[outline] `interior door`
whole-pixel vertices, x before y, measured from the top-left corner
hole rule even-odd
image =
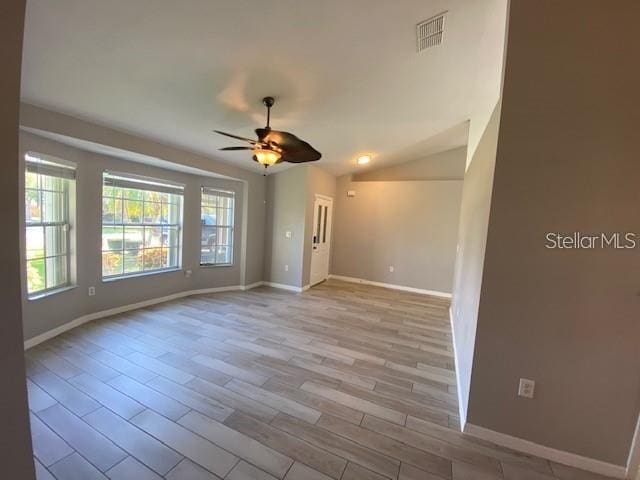
[[[312,243],[312,250],[310,276],[310,284],[314,285],[327,279],[329,274],[329,269],[332,215],[332,198],[316,194],[314,205],[313,230]]]

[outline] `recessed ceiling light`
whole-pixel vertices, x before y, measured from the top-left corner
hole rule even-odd
[[[360,165],[364,165],[369,163],[371,159],[369,155],[363,155],[365,156],[361,156],[357,159],[357,163]]]

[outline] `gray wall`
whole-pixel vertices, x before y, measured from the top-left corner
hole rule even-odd
[[[334,218],[331,273],[374,281],[447,293],[451,293],[462,185],[462,181],[400,181],[352,182],[349,176],[338,177]],[[347,190],[356,190],[356,197],[347,197]],[[389,272],[389,265],[394,265],[395,272]]]
[[[318,194],[330,197],[334,200],[332,222],[335,217],[336,205],[335,206],[336,186],[336,177],[317,166],[311,164],[303,166],[307,172],[306,205],[306,211],[303,262],[303,285],[310,285],[311,256],[313,247],[313,224],[315,195]],[[333,248],[333,240],[330,247]]]
[[[18,120],[20,89],[20,72],[25,4],[24,0],[6,0],[0,3],[0,61],[3,69],[0,78],[0,152],[2,171],[0,178],[0,194],[4,231],[0,239],[0,307],[2,311],[2,320],[0,324],[0,381],[2,385],[2,393],[0,401],[0,462],[4,478],[31,480],[35,478],[31,446],[26,394],[21,315],[20,290],[19,240],[17,233],[19,229],[18,213],[21,209],[18,193],[19,166],[18,161]]]
[[[226,286],[241,285],[242,218],[243,204],[243,182],[197,176],[126,161],[85,151],[27,133],[22,133],[20,137],[20,158],[23,166],[24,154],[29,151],[51,155],[77,164],[76,198],[76,245],[75,258],[77,277],[77,288],[36,299],[30,300],[23,293],[23,318],[25,339],[30,338],[64,324],[83,315],[184,291]],[[185,184],[183,229],[182,268],[193,270],[192,277],[186,278],[183,271],[162,272],[157,274],[106,281],[101,281],[101,199],[100,195],[103,171],[108,170],[138,174]],[[200,245],[200,186],[219,187],[236,192],[234,259],[232,266],[199,267]],[[96,286],[96,296],[89,297],[87,292],[89,286]],[[26,292],[26,281],[23,274],[23,292]],[[24,189],[24,180],[21,176],[20,185]]]
[[[637,39],[637,20],[640,16],[640,3],[634,0],[607,2],[598,1],[512,0],[510,10],[510,23],[499,135],[468,414],[471,423],[541,444],[619,465],[625,465],[640,404],[640,296],[640,249],[551,250],[544,247],[545,232],[640,232],[640,172],[638,130],[640,123],[640,44]],[[536,396],[533,400],[516,397],[519,376],[536,380]]]
[[[305,166],[299,165],[278,173],[268,175],[267,180],[265,243],[264,277],[265,281],[296,287],[302,287],[303,258],[305,227],[307,180],[307,170]],[[286,231],[291,232],[291,238],[286,238]],[[288,272],[284,269],[288,264]]]
[[[497,105],[480,139],[465,176],[463,185],[453,289],[453,295],[451,307],[456,359],[457,384],[462,424],[465,420],[468,404],[477,322],[478,308],[482,282],[487,232],[500,116],[500,106]]]
[[[461,180],[464,176],[466,161],[466,146],[465,146],[441,152],[419,159],[381,168],[369,170],[367,167],[360,173],[353,173],[353,181],[394,181],[417,180]]]

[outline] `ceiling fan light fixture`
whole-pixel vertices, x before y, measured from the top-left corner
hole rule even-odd
[[[258,163],[267,167],[272,166],[280,160],[281,156],[280,152],[268,149],[261,148],[257,149],[253,149],[253,153]]]

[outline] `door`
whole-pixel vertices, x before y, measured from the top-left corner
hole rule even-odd
[[[327,279],[329,274],[329,269],[332,215],[332,198],[316,194],[314,205],[312,248],[310,275],[310,284],[314,285]]]

